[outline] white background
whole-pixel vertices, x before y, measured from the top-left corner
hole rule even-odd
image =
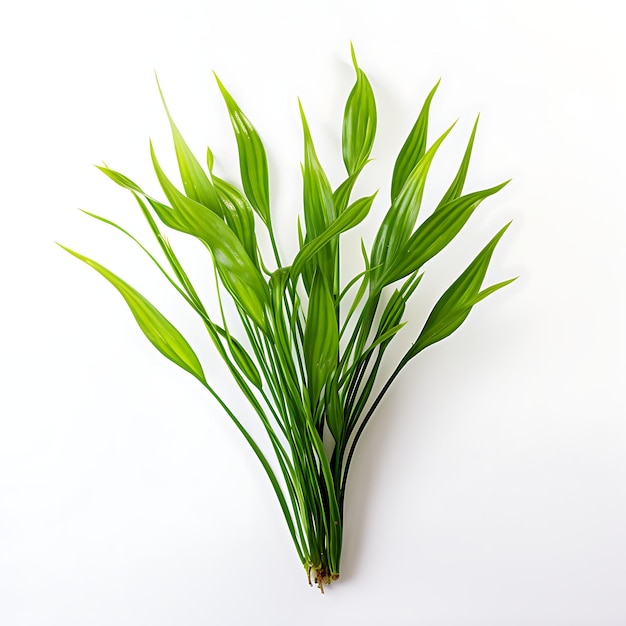
[[[5,626],[269,624],[361,624],[613,626],[626,625],[626,514],[625,297],[626,47],[618,3],[541,0],[479,2],[319,1],[60,1],[12,3],[0,10],[0,125],[1,219],[0,623]],[[236,179],[235,144],[210,69],[215,69],[260,131],[269,154],[274,212],[283,251],[292,255],[301,190],[299,168],[302,146],[295,96],[302,98],[323,163],[334,183],[341,181],[340,127],[344,101],[353,83],[349,39],[378,96],[379,136],[360,191],[382,190],[362,234],[367,242],[386,207],[393,161],[431,85],[444,77],[433,106],[431,141],[457,117],[461,119],[434,166],[424,214],[454,173],[476,112],[483,114],[467,187],[476,189],[514,178],[508,188],[482,205],[458,240],[429,267],[402,334],[405,345],[415,337],[434,301],[493,233],[513,218],[489,271],[491,283],[520,274],[520,280],[479,305],[459,333],[426,351],[404,372],[367,430],[353,465],[347,501],[342,579],[323,596],[309,588],[265,476],[234,428],[197,383],[155,352],[138,330],[123,302],[106,281],[52,244],[56,239],[102,262],[134,284],[177,323],[200,354],[209,376],[244,420],[253,421],[214,355],[201,327],[136,248],[117,232],[78,213],[79,207],[114,218],[149,240],[133,200],[91,166],[104,161],[157,193],[146,143],[151,136],[165,166],[172,172],[173,153],[152,70],[157,70],[173,115],[199,155],[210,141],[221,172]],[[206,294],[212,293],[204,255],[188,239],[176,237]]]

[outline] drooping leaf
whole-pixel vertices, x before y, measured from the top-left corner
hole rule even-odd
[[[61,245],[64,250],[89,265],[107,279],[120,293],[128,305],[140,328],[151,343],[166,357],[194,376],[203,383],[206,384],[202,367],[195,353],[181,334],[151,303],[138,292],[115,274],[96,262],[66,247]]]

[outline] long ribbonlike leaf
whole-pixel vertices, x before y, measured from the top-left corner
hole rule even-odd
[[[337,366],[338,350],[338,332],[333,299],[325,278],[322,272],[318,270],[313,277],[309,300],[306,325],[304,333],[304,355],[307,368],[309,385],[309,393],[313,408],[317,405],[321,391],[330,375]]]
[[[352,175],[361,170],[367,161],[371,152],[376,134],[377,118],[376,103],[371,85],[364,72],[358,66],[353,46],[351,44],[351,54],[356,76],[356,82],[349,96],[345,107],[342,131],[342,146],[343,158],[348,174]]]
[[[203,383],[206,384],[202,367],[195,353],[181,334],[145,297],[112,272],[96,262],[60,244],[61,248],[93,268],[109,281],[120,293],[128,305],[141,330],[154,347],[171,361],[190,373]]]
[[[225,101],[236,138],[238,149],[242,182],[245,193],[252,206],[267,226],[271,225],[269,187],[269,176],[266,152],[262,142],[254,127],[225,87],[219,78],[215,75],[218,86]]]

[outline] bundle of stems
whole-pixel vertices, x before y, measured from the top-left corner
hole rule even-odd
[[[137,244],[201,320],[216,349],[268,436],[264,451],[205,376],[200,360],[178,329],[133,287],[95,261],[65,248],[107,278],[123,296],[145,336],[165,356],[199,380],[234,423],[256,455],[271,482],[297,552],[310,581],[322,587],[339,578],[347,479],[357,444],[387,390],[409,361],[430,345],[450,335],[462,324],[476,303],[512,281],[482,287],[492,254],[508,225],[499,231],[439,299],[418,335],[382,386],[376,381],[387,348],[402,328],[406,305],[420,283],[423,266],[453,240],[482,201],[499,191],[506,183],[465,194],[463,189],[476,132],[475,124],[457,172],[441,200],[427,218],[417,224],[429,167],[452,126],[427,146],[429,111],[438,83],[428,95],[396,161],[392,177],[390,203],[369,252],[362,243],[363,270],[347,282],[340,275],[341,235],[365,220],[377,194],[351,200],[354,184],[369,161],[378,122],[373,90],[352,49],[356,81],[348,97],[343,120],[342,147],[346,178],[334,188],[319,162],[305,114],[299,105],[304,135],[303,186],[303,224],[298,221],[299,251],[289,265],[281,260],[272,225],[267,156],[258,133],[221,82],[217,79],[236,136],[241,174],[241,187],[221,179],[214,171],[213,153],[208,149],[205,169],[191,152],[163,101],[171,129],[183,190],[176,187],[162,169],[151,143],[151,160],[166,201],[155,199],[124,175],[105,166],[98,169],[133,195],[155,238],[161,259],[125,229],[100,215],[87,214],[118,229]],[[205,245],[215,277],[220,319],[212,319],[163,231],[163,226],[191,235]],[[257,227],[266,229],[274,255],[271,261],[264,259],[255,234]],[[221,302],[225,293],[232,301],[238,338]]]

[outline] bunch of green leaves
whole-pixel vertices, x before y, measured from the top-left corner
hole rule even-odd
[[[480,203],[503,188],[505,183],[477,191],[463,191],[476,132],[475,124],[459,167],[445,193],[430,215],[418,224],[427,176],[436,153],[452,127],[428,145],[429,112],[438,84],[428,95],[394,165],[389,205],[369,252],[362,243],[363,270],[347,282],[340,275],[341,235],[367,218],[377,193],[352,200],[354,185],[369,161],[378,124],[374,93],[352,50],[356,81],[348,97],[343,120],[342,149],[346,173],[339,185],[332,185],[319,160],[304,110],[300,107],[304,139],[303,180],[303,222],[298,221],[299,250],[289,265],[281,260],[272,225],[268,164],[265,148],[255,128],[222,83],[217,80],[236,137],[241,175],[240,186],[217,176],[212,150],[208,148],[204,167],[188,147],[163,100],[171,130],[182,185],[179,189],[162,169],[152,144],[149,154],[165,200],[156,199],[123,174],[104,166],[101,171],[132,194],[153,234],[160,252],[154,252],[119,225],[92,213],[87,214],[114,227],[136,243],[201,320],[215,348],[268,435],[263,447],[250,436],[243,417],[236,415],[208,381],[198,356],[178,329],[133,287],[98,263],[71,250],[65,249],[103,275],[121,294],[148,340],[166,357],[197,378],[222,407],[254,451],[271,482],[301,562],[320,588],[339,577],[346,487],[351,462],[360,437],[389,386],[409,361],[429,346],[449,336],[463,323],[476,303],[512,281],[482,286],[493,251],[508,226],[502,227],[439,299],[421,330],[383,385],[377,379],[386,350],[403,328],[406,305],[420,284],[423,267],[456,237]],[[166,226],[201,241],[207,249],[207,263],[215,277],[220,316],[212,319],[163,231]],[[265,260],[256,237],[258,228],[267,230],[274,258]],[[225,294],[232,300],[237,319],[228,320],[221,300]]]

